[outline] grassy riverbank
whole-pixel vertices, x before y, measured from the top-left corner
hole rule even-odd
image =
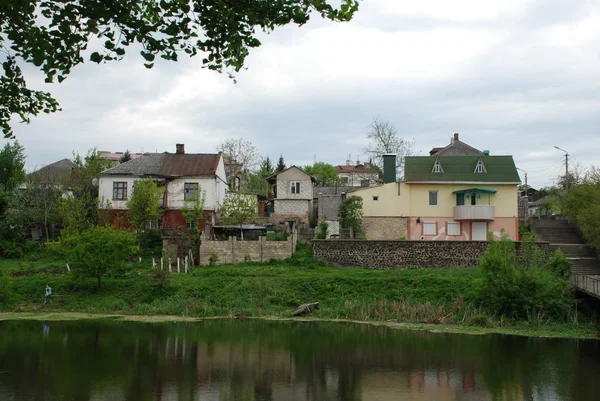
[[[408,328],[478,333],[497,332],[515,334],[566,337],[596,337],[598,333],[593,316],[578,315],[579,324],[549,321],[542,318],[527,322],[508,321],[491,316],[476,305],[476,290],[482,277],[480,269],[441,270],[420,269],[380,271],[338,268],[324,265],[301,253],[295,259],[284,262],[211,267],[197,267],[187,274],[173,273],[166,278],[158,276],[148,263],[132,263],[125,269],[103,279],[103,289],[98,289],[95,279],[77,279],[65,269],[64,262],[56,259],[42,259],[34,261],[0,260],[0,269],[7,274],[2,278],[9,288],[10,298],[0,303],[0,310],[7,312],[21,312],[23,315],[3,314],[1,318],[23,316],[61,317],[66,312],[80,312],[100,317],[104,314],[147,316],[164,316],[171,321],[174,316],[188,318],[226,317],[235,318],[264,318],[287,319],[295,307],[306,302],[320,302],[320,309],[310,315],[310,319],[370,322]],[[51,284],[55,295],[51,305],[42,306],[45,283]]]

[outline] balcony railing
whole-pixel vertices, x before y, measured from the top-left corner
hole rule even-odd
[[[494,206],[486,205],[466,205],[462,206],[454,206],[454,220],[495,220],[495,215]]]

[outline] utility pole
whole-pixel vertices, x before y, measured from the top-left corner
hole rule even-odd
[[[527,172],[525,170],[518,168],[516,169],[523,172],[524,172],[525,176],[525,188],[526,194],[528,194],[527,189],[528,191],[528,183]]]
[[[567,191],[569,188],[569,179],[570,181],[568,165],[569,157],[569,153],[565,150],[557,146],[555,146],[553,147],[564,152],[565,154],[565,165],[566,173],[565,177],[566,187]]]

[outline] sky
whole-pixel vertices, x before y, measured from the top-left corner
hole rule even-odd
[[[211,153],[227,137],[240,137],[253,143],[261,154],[275,160],[282,154],[287,164],[305,165],[317,161],[343,165],[347,159],[364,161],[368,127],[375,117],[394,123],[402,137],[415,140],[414,155],[428,155],[430,148],[447,145],[456,131],[463,142],[494,155],[513,155],[517,166],[528,173],[528,184],[535,187],[551,186],[559,174],[564,173],[564,153],[553,146],[568,150],[571,164],[585,168],[599,164],[600,134],[600,3],[596,0],[419,0],[363,0],[354,19],[348,23],[332,23],[314,15],[309,23],[301,27],[289,25],[259,36],[263,46],[252,50],[235,83],[225,75],[201,68],[201,56],[176,62],[159,61],[151,71],[144,68],[142,58],[133,50],[119,63],[99,65],[90,62],[76,67],[62,84],[44,84],[41,75],[32,67],[25,69],[29,87],[50,91],[59,101],[64,111],[34,118],[29,125],[14,123],[14,133],[27,152],[27,168],[31,170],[95,147],[99,150],[142,152],[175,152],[175,143],[184,143],[188,153]]]

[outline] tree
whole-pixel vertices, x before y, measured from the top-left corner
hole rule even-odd
[[[94,226],[99,223],[98,194],[98,188],[94,181],[102,171],[113,166],[110,160],[99,157],[96,148],[91,148],[83,158],[78,154],[73,154],[74,162],[78,167],[72,171],[72,182],[70,183],[71,195],[63,197],[60,202],[59,208],[63,224],[63,229],[61,235],[66,236],[79,233]]]
[[[254,173],[249,173],[246,180],[245,187],[245,192],[251,194],[267,196],[268,188],[267,182],[267,178],[274,174],[275,171],[269,157],[266,157],[261,164],[258,172]]]
[[[124,163],[131,160],[131,155],[128,149],[124,152],[124,153],[122,157],[120,159],[120,163]]]
[[[339,186],[341,183],[339,176],[333,165],[322,162],[316,162],[311,166],[306,166],[303,168],[306,173],[315,177],[317,186]]]
[[[47,82],[62,82],[89,53],[89,61],[103,63],[122,59],[129,45],[140,44],[142,49],[140,53],[147,68],[152,68],[157,56],[165,60],[176,61],[182,53],[191,56],[201,54],[203,67],[220,72],[226,70],[231,75],[242,68],[250,49],[262,45],[256,36],[256,27],[268,32],[291,23],[301,25],[307,22],[313,11],[333,21],[349,21],[358,8],[358,0],[342,0],[339,10],[333,7],[325,0],[251,1],[206,0],[198,1],[114,0],[110,1],[85,0],[4,0],[0,8],[0,42],[5,54],[4,71],[0,78],[0,124],[6,138],[13,135],[9,122],[12,114],[18,114],[23,123],[41,112],[50,113],[59,110],[59,106],[49,93],[29,89],[22,74],[21,63],[28,63],[38,67],[44,74]],[[102,46],[102,50],[88,53],[89,44]]]
[[[198,237],[199,237],[202,231],[199,224],[200,220],[204,217],[204,207],[206,199],[206,191],[202,189],[200,185],[198,185],[198,191],[192,195],[191,199],[184,201],[184,205],[181,210],[184,217],[187,223],[191,223],[196,230]]]
[[[71,267],[74,273],[93,277],[97,278],[98,288],[102,288],[102,277],[109,271],[118,269],[125,263],[126,259],[138,253],[139,249],[136,245],[136,235],[130,231],[116,230],[109,226],[91,228],[79,234],[67,238],[64,243],[68,260]]]
[[[589,244],[600,249],[600,180],[596,180],[592,175],[588,175],[589,178],[582,184],[569,190],[563,199],[563,212],[570,221],[574,222],[581,231],[584,237]]]
[[[286,169],[286,165],[284,161],[284,159],[282,155],[280,155],[276,168],[276,172],[279,173],[285,170]]]
[[[245,194],[238,192],[229,192],[224,201],[220,206],[220,210],[226,223],[240,226],[241,238],[243,241],[243,223],[248,222],[253,217],[257,215],[257,211],[258,205],[257,206],[256,196]]]
[[[259,152],[256,148],[250,141],[246,141],[241,138],[226,138],[217,148],[217,150],[223,153],[224,158],[226,162],[235,167],[230,172],[230,174],[235,175],[241,172],[246,172],[254,170],[260,158]]]
[[[0,149],[0,192],[10,192],[16,188],[25,180],[25,160],[26,158],[23,145],[22,147],[17,140],[13,144],[7,143],[1,151]]]
[[[341,202],[338,213],[340,224],[343,228],[349,228],[351,231],[351,236],[354,237],[356,233],[361,232],[362,218],[363,214],[362,209],[362,198],[358,196],[349,196]]]
[[[414,145],[414,140],[406,140],[398,135],[397,127],[393,124],[376,117],[370,125],[367,135],[370,143],[364,152],[372,159],[374,165],[383,170],[383,154],[396,154],[396,169],[399,176],[403,176],[404,166],[404,158],[412,154],[412,149]]]
[[[129,220],[139,233],[143,231],[148,221],[157,219],[161,216],[160,201],[163,197],[164,189],[158,186],[152,178],[136,180],[133,187],[133,192],[126,204],[129,212]]]

